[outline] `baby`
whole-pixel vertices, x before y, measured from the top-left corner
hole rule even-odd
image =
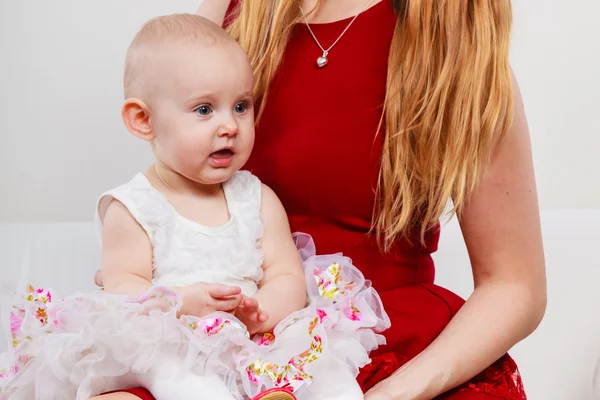
[[[364,398],[355,378],[359,368],[369,363],[369,352],[384,342],[380,332],[390,326],[378,296],[348,259],[340,255],[316,256],[310,236],[291,233],[286,214],[276,195],[249,172],[241,170],[250,155],[254,141],[253,79],[250,64],[241,47],[220,27],[199,16],[181,14],[157,18],[147,23],[134,39],[127,54],[124,83],[126,100],[121,111],[126,128],[135,136],[151,144],[155,163],[125,184],[103,194],[97,203],[96,222],[102,237],[102,275],[105,291],[75,295],[53,302],[50,292],[31,288],[12,310],[11,330],[15,349],[4,357],[8,367],[0,384],[0,394],[12,399],[78,399],[134,385],[147,387],[158,400],[180,400],[198,397],[220,399],[243,399],[255,396],[264,389],[288,386],[299,400],[339,399],[348,400]]]

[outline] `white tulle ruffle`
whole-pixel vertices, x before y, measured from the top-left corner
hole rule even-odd
[[[242,323],[228,313],[218,313],[202,318],[175,315],[182,304],[177,294],[167,287],[154,287],[139,298],[130,298],[98,292],[74,295],[61,300],[52,299],[52,293],[31,287],[12,310],[10,334],[13,338],[13,351],[4,355],[0,367],[0,395],[10,399],[86,399],[93,395],[134,385],[152,386],[147,380],[151,373],[165,359],[176,359],[180,369],[200,375],[217,374],[235,397],[240,399],[256,395],[261,389],[288,384],[297,389],[319,376],[325,358],[334,357],[346,364],[354,372],[369,362],[369,352],[385,342],[379,333],[389,327],[390,323],[377,294],[348,258],[338,255],[316,256],[311,238],[301,234],[295,236],[304,264],[310,301],[308,306],[282,320],[272,333],[251,339]]]

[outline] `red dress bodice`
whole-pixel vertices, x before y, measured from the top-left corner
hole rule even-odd
[[[318,253],[344,252],[371,280],[379,292],[400,286],[433,282],[434,272],[431,253],[437,249],[438,235],[436,231],[428,235],[425,246],[413,245],[398,239],[388,255],[381,252],[374,234],[370,234],[382,145],[382,134],[377,134],[385,96],[388,56],[396,18],[389,2],[383,1],[359,16],[355,22],[330,52],[328,65],[321,69],[315,61],[322,53],[304,24],[299,24],[295,27],[278,73],[270,88],[267,104],[257,130],[254,152],[246,167],[277,193],[288,213],[292,230],[309,233],[315,239]],[[348,24],[349,19],[333,23],[310,25],[323,47],[329,47]]]

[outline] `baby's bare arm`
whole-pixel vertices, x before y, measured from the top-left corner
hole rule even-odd
[[[298,253],[292,237],[286,213],[280,201],[271,189],[263,185],[261,211],[264,222],[264,232],[262,240],[262,246],[264,253],[264,259],[263,264],[264,276],[259,286],[260,288],[256,296],[260,307],[268,313],[269,318],[260,331],[270,331],[284,318],[291,313],[304,307],[306,302],[306,285],[300,257]]]
[[[121,202],[113,200],[108,207],[103,219],[102,236],[102,279],[104,288],[107,292],[137,296],[150,288],[152,279],[152,262],[153,256],[151,243],[147,234]]]

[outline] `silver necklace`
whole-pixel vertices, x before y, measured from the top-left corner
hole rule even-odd
[[[154,171],[159,180],[168,190],[172,192],[177,193],[162,177],[159,173],[155,163],[153,166]]]
[[[354,22],[360,14],[364,12],[375,0],[370,0],[366,6],[358,13],[354,17],[339,36],[334,42],[328,49],[323,48],[323,47],[317,39],[308,22],[305,13],[300,5],[300,10],[302,14],[305,23],[311,35],[316,43],[322,51],[322,56],[317,58],[317,65],[321,68],[325,67],[328,63],[328,55],[330,51],[338,42]]]

